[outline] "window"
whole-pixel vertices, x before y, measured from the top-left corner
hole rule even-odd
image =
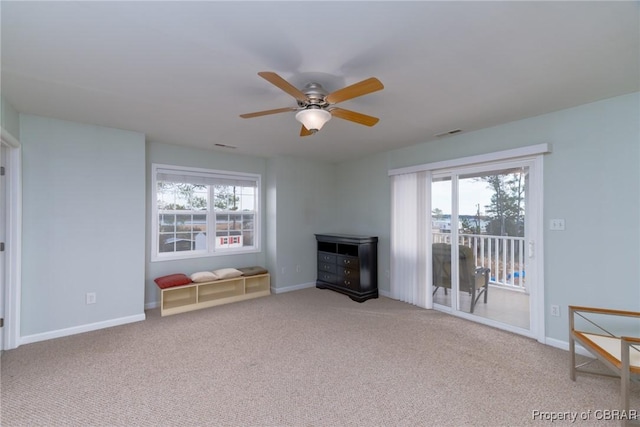
[[[152,169],[153,202],[152,261],[168,259],[187,258],[259,251],[258,239],[259,233],[259,195],[260,175],[153,164]]]

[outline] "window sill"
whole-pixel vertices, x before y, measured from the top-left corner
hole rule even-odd
[[[176,254],[157,256],[159,255],[152,255],[150,262],[159,262],[181,260],[189,259],[206,258],[208,257],[213,258],[222,256],[237,255],[241,255],[252,254],[261,252],[259,248],[251,248],[253,249],[235,250],[225,250],[214,252],[182,254]]]

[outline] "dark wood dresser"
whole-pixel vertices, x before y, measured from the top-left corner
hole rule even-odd
[[[378,238],[374,236],[361,236],[337,234],[316,234],[317,246],[317,278],[316,287],[322,289],[330,289],[345,294],[355,301],[363,302],[369,299],[378,297],[377,271],[377,246]]]

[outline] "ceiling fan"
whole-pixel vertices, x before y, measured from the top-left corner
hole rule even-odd
[[[326,92],[324,88],[318,83],[309,83],[301,91],[274,72],[263,71],[257,74],[263,78],[295,98],[298,106],[281,108],[239,115],[243,118],[248,118],[293,111],[297,111],[295,117],[302,125],[300,137],[316,134],[331,117],[336,117],[371,127],[379,121],[378,118],[333,106],[334,104],[381,90],[385,87],[377,78],[372,77],[330,93]]]

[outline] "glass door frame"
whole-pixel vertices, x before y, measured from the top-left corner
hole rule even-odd
[[[449,165],[445,168],[432,170],[431,178],[428,184],[430,189],[434,179],[446,177],[451,178],[451,242],[457,242],[459,231],[459,214],[458,210],[459,198],[458,176],[485,172],[489,172],[528,166],[529,172],[525,221],[525,249],[527,260],[527,278],[529,293],[529,329],[522,328],[471,314],[458,309],[458,302],[459,274],[452,274],[451,307],[434,303],[434,309],[536,339],[540,342],[545,342],[544,319],[543,243],[543,200],[542,171],[543,163],[542,154],[533,157],[513,158],[486,162]],[[429,249],[433,243],[432,210],[427,221],[428,232],[427,236]],[[452,271],[458,271],[458,245],[452,245]],[[432,276],[428,275],[428,289],[432,289]]]

